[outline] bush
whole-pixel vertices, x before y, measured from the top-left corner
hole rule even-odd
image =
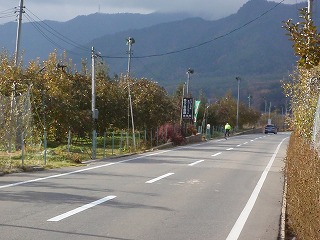
[[[288,190],[287,188],[287,217],[289,230],[290,228],[297,237],[297,239],[301,239],[316,240],[320,239],[320,159],[317,152],[311,147],[311,144],[301,137],[300,137],[295,133],[291,135],[286,160],[286,173]]]
[[[178,124],[174,124],[168,123],[166,124],[161,126],[158,130],[158,138],[164,142],[164,143],[168,142],[172,142],[176,145],[179,145],[185,142],[185,138],[183,135],[182,129],[180,125]]]

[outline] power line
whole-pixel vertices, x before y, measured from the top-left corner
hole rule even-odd
[[[168,52],[164,53],[156,54],[141,56],[134,56],[131,58],[144,58],[159,57],[174,54],[180,53],[186,51],[200,47],[204,45],[206,45],[213,42],[217,40],[228,36],[246,27],[254,22],[258,20],[267,14],[272,11],[286,0],[282,0],[274,6],[268,10],[257,17],[251,20],[239,27],[232,30],[227,33],[214,38],[196,45],[195,45],[178,50]],[[100,56],[104,58],[117,59],[123,59],[127,57],[122,56]]]
[[[38,24],[36,24],[36,23],[26,12],[26,17],[30,22],[35,29],[38,30],[39,33],[47,40],[52,44],[57,47],[61,50],[66,50],[63,47],[56,42],[54,41],[43,32]]]
[[[26,15],[26,17],[35,29],[49,42],[55,47],[61,50],[62,51],[66,51],[73,54],[81,57],[81,56],[83,56],[78,53],[70,50],[68,50],[56,41],[54,40],[49,36],[41,29],[43,29],[56,37],[64,42],[66,42],[62,37],[57,36],[51,32],[49,31],[36,21],[27,13],[25,13]],[[67,43],[75,47],[79,47],[70,43],[67,42]],[[82,49],[83,51],[88,49]]]
[[[37,21],[28,14],[29,18],[31,19],[40,27],[62,41],[76,48],[80,49],[84,51],[91,51],[91,49],[76,42],[62,34],[57,31],[44,21],[42,20],[33,13],[29,10],[31,9],[26,8],[32,15],[36,17],[39,21]]]
[[[47,35],[46,34],[40,27],[42,26],[40,25],[32,18],[30,16],[28,13],[25,13],[27,18],[35,29],[48,41],[54,46],[61,50],[61,51],[65,51],[66,49],[62,46]],[[73,51],[69,50],[67,51],[75,55],[81,56],[81,55]]]
[[[15,14],[15,8],[11,8],[6,10],[0,11],[0,18],[9,18],[17,16]]]

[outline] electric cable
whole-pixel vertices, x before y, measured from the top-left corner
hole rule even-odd
[[[214,38],[206,41],[199,44],[177,50],[164,53],[156,54],[141,56],[134,56],[131,58],[145,58],[158,57],[175,54],[179,53],[193,49],[206,45],[217,40],[228,36],[246,27],[254,22],[258,20],[267,14],[272,11],[285,1],[286,0],[282,0],[274,6],[268,10],[264,12],[255,18],[247,22],[239,27],[232,30],[227,33]],[[114,59],[123,59],[128,57],[122,56],[112,56],[102,55],[101,57],[105,58]]]
[[[66,51],[73,54],[74,55],[81,56],[80,54],[70,50],[66,50],[66,48],[65,48],[51,38],[41,29],[42,27],[39,23],[32,18],[28,13],[24,13],[26,14],[26,17],[35,29],[48,41],[54,46],[58,48],[63,51]]]
[[[57,31],[44,21],[42,20],[33,13],[29,10],[31,9],[26,8],[33,16],[39,20],[40,21],[37,21],[28,14],[28,16],[42,28],[44,29],[51,34],[62,41],[76,48],[80,49],[84,51],[91,51],[91,49],[85,46],[81,45],[69,38],[62,34]],[[44,25],[41,25],[42,24]]]
[[[6,10],[0,11],[0,18],[9,18],[17,16],[15,14],[15,8],[11,8]]]
[[[32,20],[35,20],[31,18],[29,14],[25,13],[26,15],[26,17],[30,22],[35,29],[38,30],[39,33],[52,44],[57,47],[61,50],[64,50],[64,48],[60,45],[47,36],[40,28],[38,24],[37,25],[35,21]]]

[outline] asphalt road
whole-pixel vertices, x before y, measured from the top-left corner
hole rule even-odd
[[[94,162],[85,167],[62,169],[39,172],[13,174],[0,177],[0,240],[54,240],[59,239],[96,240],[101,239],[124,240],[215,240],[226,239],[230,240],[277,239],[278,235],[282,201],[283,181],[282,169],[289,137],[285,132],[274,135],[257,134],[232,137],[227,140],[214,140],[203,143],[120,158]]]

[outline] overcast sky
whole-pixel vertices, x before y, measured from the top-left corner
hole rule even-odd
[[[237,12],[240,7],[249,0],[24,0],[24,5],[29,14],[32,13],[42,20],[49,20],[64,21],[69,20],[79,15],[86,15],[98,12],[105,13],[122,13],[126,12],[131,13],[171,12],[184,12],[210,20],[218,19]],[[1,0],[0,5],[0,24],[11,21],[15,21],[14,7],[18,7],[20,4],[20,0]],[[284,4],[294,4],[305,0],[284,0]],[[283,0],[274,0],[274,2],[279,2]]]

